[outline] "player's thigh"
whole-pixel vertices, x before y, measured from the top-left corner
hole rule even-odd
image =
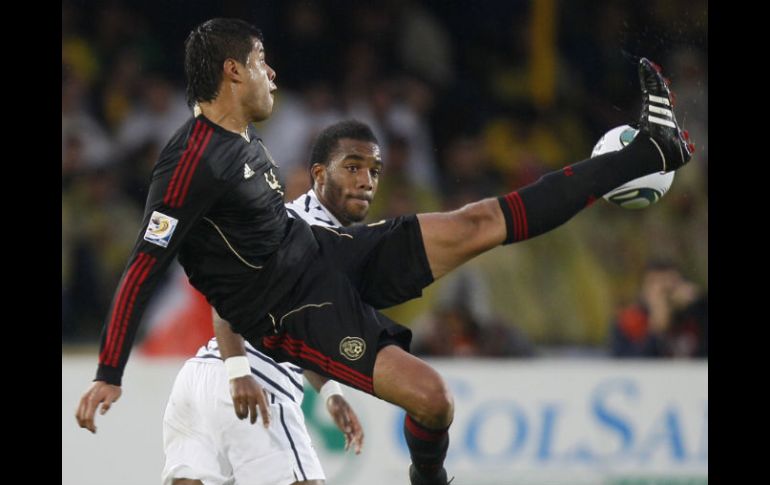
[[[238,420],[233,413],[231,418],[221,421],[221,436],[225,446],[228,459],[232,465],[235,483],[246,483],[254,485],[289,485],[299,480],[324,478],[320,463],[310,442],[299,405],[285,400],[281,401],[271,395],[269,409],[271,419],[268,428],[264,428],[260,419],[254,425],[248,420]]]
[[[304,481],[322,481],[326,478],[307,429],[302,409],[300,405],[293,403],[284,403],[280,407],[277,418],[280,422],[280,428],[277,434],[278,438],[283,441],[284,449],[291,449],[295,476]]]
[[[221,452],[216,429],[211,426],[213,416],[218,410],[216,393],[223,394],[227,383],[224,366],[187,361],[177,376],[163,417],[163,446],[166,459],[162,475],[162,483],[169,485],[180,479],[199,480],[205,485],[222,485],[230,483],[232,471]]]
[[[434,278],[437,279],[472,258],[503,243],[506,236],[505,220],[497,199],[485,199],[467,205],[455,211],[443,213],[431,213],[418,215],[426,255]]]

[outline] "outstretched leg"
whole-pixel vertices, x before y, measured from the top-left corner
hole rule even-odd
[[[622,150],[582,161],[545,175],[535,183],[496,199],[485,199],[449,213],[418,214],[424,245],[434,279],[438,278],[477,255],[499,245],[525,240],[552,230],[567,221],[591,203],[613,189],[633,179],[656,172],[675,170],[689,161],[694,147],[689,141],[687,133],[680,130],[673,112],[672,96],[658,66],[643,58],[639,64],[639,76],[644,96],[638,134],[632,143]]]

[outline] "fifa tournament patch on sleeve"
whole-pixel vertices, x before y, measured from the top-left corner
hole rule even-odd
[[[167,247],[179,220],[156,211],[154,211],[151,216],[149,223],[144,235],[144,240],[162,247]]]

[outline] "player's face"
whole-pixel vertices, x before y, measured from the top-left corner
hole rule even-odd
[[[265,52],[261,41],[255,39],[253,48],[247,59],[246,70],[244,105],[252,121],[261,121],[269,117],[272,112],[273,104],[273,93],[277,88],[274,82],[276,75],[275,71],[268,65],[265,59]]]
[[[382,170],[382,163],[379,146],[374,143],[346,138],[338,140],[337,147],[331,152],[328,166],[316,165],[318,172],[314,171],[317,194],[321,203],[330,210],[337,219],[344,225],[362,221],[366,216],[377,189],[379,176]]]

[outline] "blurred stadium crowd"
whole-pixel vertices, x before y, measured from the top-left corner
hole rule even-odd
[[[257,127],[281,169],[288,200],[309,189],[307,155],[315,133],[330,123],[351,116],[372,125],[382,145],[385,169],[370,220],[407,213],[452,209],[479,198],[501,194],[538,179],[544,173],[589,156],[594,142],[611,127],[635,120],[640,102],[635,60],[642,55],[661,63],[674,85],[677,115],[698,146],[693,162],[677,174],[672,189],[658,205],[642,211],[627,211],[600,201],[560,229],[532,241],[487,253],[427,290],[424,298],[387,311],[389,315],[415,330],[415,351],[427,355],[529,356],[542,354],[707,356],[708,222],[708,62],[707,1],[571,1],[543,0],[505,2],[381,1],[225,1],[211,7],[197,2],[157,1],[62,1],[62,342],[95,343],[127,257],[138,233],[150,171],[163,144],[191,112],[185,101],[182,65],[183,40],[191,27],[212,16],[236,16],[255,23],[263,31],[269,62],[277,72],[278,89],[273,117]],[[691,287],[690,300],[701,305],[685,330],[682,316],[674,315],[666,325],[648,323],[655,313],[644,297],[643,283],[650,261],[671,261]],[[690,345],[646,345],[656,331],[679,342],[684,334]]]

